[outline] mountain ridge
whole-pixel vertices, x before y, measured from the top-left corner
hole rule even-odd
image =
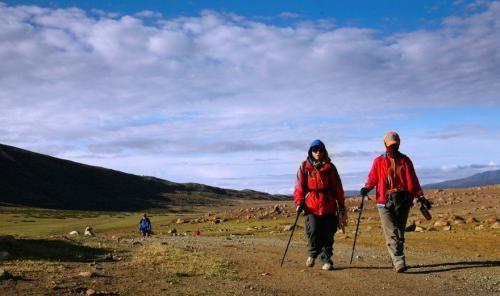
[[[272,195],[267,193],[252,191],[242,191],[227,189],[196,183],[177,183],[150,176],[140,176],[98,166],[88,165],[35,152],[8,145],[0,144],[0,205],[15,206],[23,206],[60,209],[108,211],[139,211],[155,208],[171,208],[179,206],[214,204],[220,204],[230,199],[283,200],[290,197],[282,195]]]
[[[436,183],[428,184],[423,186],[424,189],[436,189],[459,188],[477,187],[484,186],[500,184],[500,170],[491,170],[480,173],[475,174],[468,177],[458,179],[454,179]]]

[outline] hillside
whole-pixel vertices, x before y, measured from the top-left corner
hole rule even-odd
[[[425,185],[423,187],[426,189],[435,189],[458,188],[465,188],[472,187],[493,185],[500,184],[500,170],[494,170],[492,171],[488,171],[481,173],[476,174],[465,178],[445,181],[443,182]]]
[[[155,208],[170,208],[174,206],[182,206],[212,204],[219,204],[229,199],[251,199],[264,200],[283,199],[287,197],[247,190],[241,191],[220,188],[194,183],[183,184],[146,176],[139,176],[105,168],[82,164],[0,144],[0,205],[9,205],[60,209],[83,210],[114,211],[120,210],[133,211]]]

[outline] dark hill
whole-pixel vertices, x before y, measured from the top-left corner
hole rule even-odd
[[[211,204],[221,204],[224,200],[241,198],[246,199],[280,200],[288,197],[252,191],[240,191],[220,188],[194,183],[184,184],[172,182],[153,177],[139,176],[105,168],[86,165],[0,144],[0,205],[9,205],[61,209],[109,211],[137,211],[155,208],[171,208],[175,206],[181,206]]]
[[[495,170],[491,171],[487,171],[482,173],[480,173],[465,178],[446,181],[438,183],[430,184],[423,186],[424,189],[435,189],[458,188],[462,188],[482,186],[486,186],[491,185],[500,184],[500,170]]]

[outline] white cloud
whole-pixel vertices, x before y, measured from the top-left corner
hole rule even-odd
[[[430,106],[498,106],[500,67],[500,3],[496,2],[468,17],[451,17],[444,20],[441,27],[433,31],[417,31],[381,37],[371,28],[335,27],[333,20],[320,20],[283,27],[275,26],[233,14],[205,11],[198,17],[163,18],[158,12],[146,11],[133,15],[118,15],[100,11],[87,12],[78,8],[56,9],[27,6],[0,5],[0,94],[2,131],[0,141],[63,156],[93,155],[95,160],[146,155],[206,154],[225,159],[232,153],[241,162],[241,153],[251,152],[249,159],[269,159],[268,150],[292,157],[294,171],[296,159],[302,157],[310,140],[319,137],[330,142],[343,167],[351,168],[347,159],[366,155],[380,146],[362,147],[353,139],[371,143],[367,137],[352,135],[352,131],[385,127],[385,120],[399,116],[402,108],[424,108]],[[192,167],[193,179],[207,176],[207,172]],[[460,133],[451,132],[437,137],[460,137]],[[247,176],[258,173],[263,167],[256,165]],[[147,169],[157,171],[156,163],[150,162]],[[347,115],[355,114],[355,118],[339,120]],[[286,13],[281,17],[295,18],[294,14]],[[279,165],[281,175],[289,169]],[[224,171],[223,176],[239,173]],[[173,176],[163,170],[163,176]]]

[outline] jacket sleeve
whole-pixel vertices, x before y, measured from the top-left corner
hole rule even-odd
[[[379,179],[378,172],[378,167],[379,165],[377,161],[378,159],[377,157],[373,162],[372,167],[369,173],[368,178],[365,184],[365,187],[371,190],[372,189],[378,184],[378,177]]]
[[[332,188],[334,196],[338,201],[339,205],[344,206],[345,204],[345,199],[343,186],[338,172],[335,166],[332,166],[332,172],[331,177],[330,184],[332,184]]]
[[[418,178],[414,169],[414,167],[410,158],[406,157],[406,180],[409,192],[415,197],[423,194]]]
[[[304,199],[307,192],[307,177],[304,171],[303,170],[303,166],[302,164],[297,172],[296,182],[294,190],[294,200],[296,205],[298,205],[302,203]]]

